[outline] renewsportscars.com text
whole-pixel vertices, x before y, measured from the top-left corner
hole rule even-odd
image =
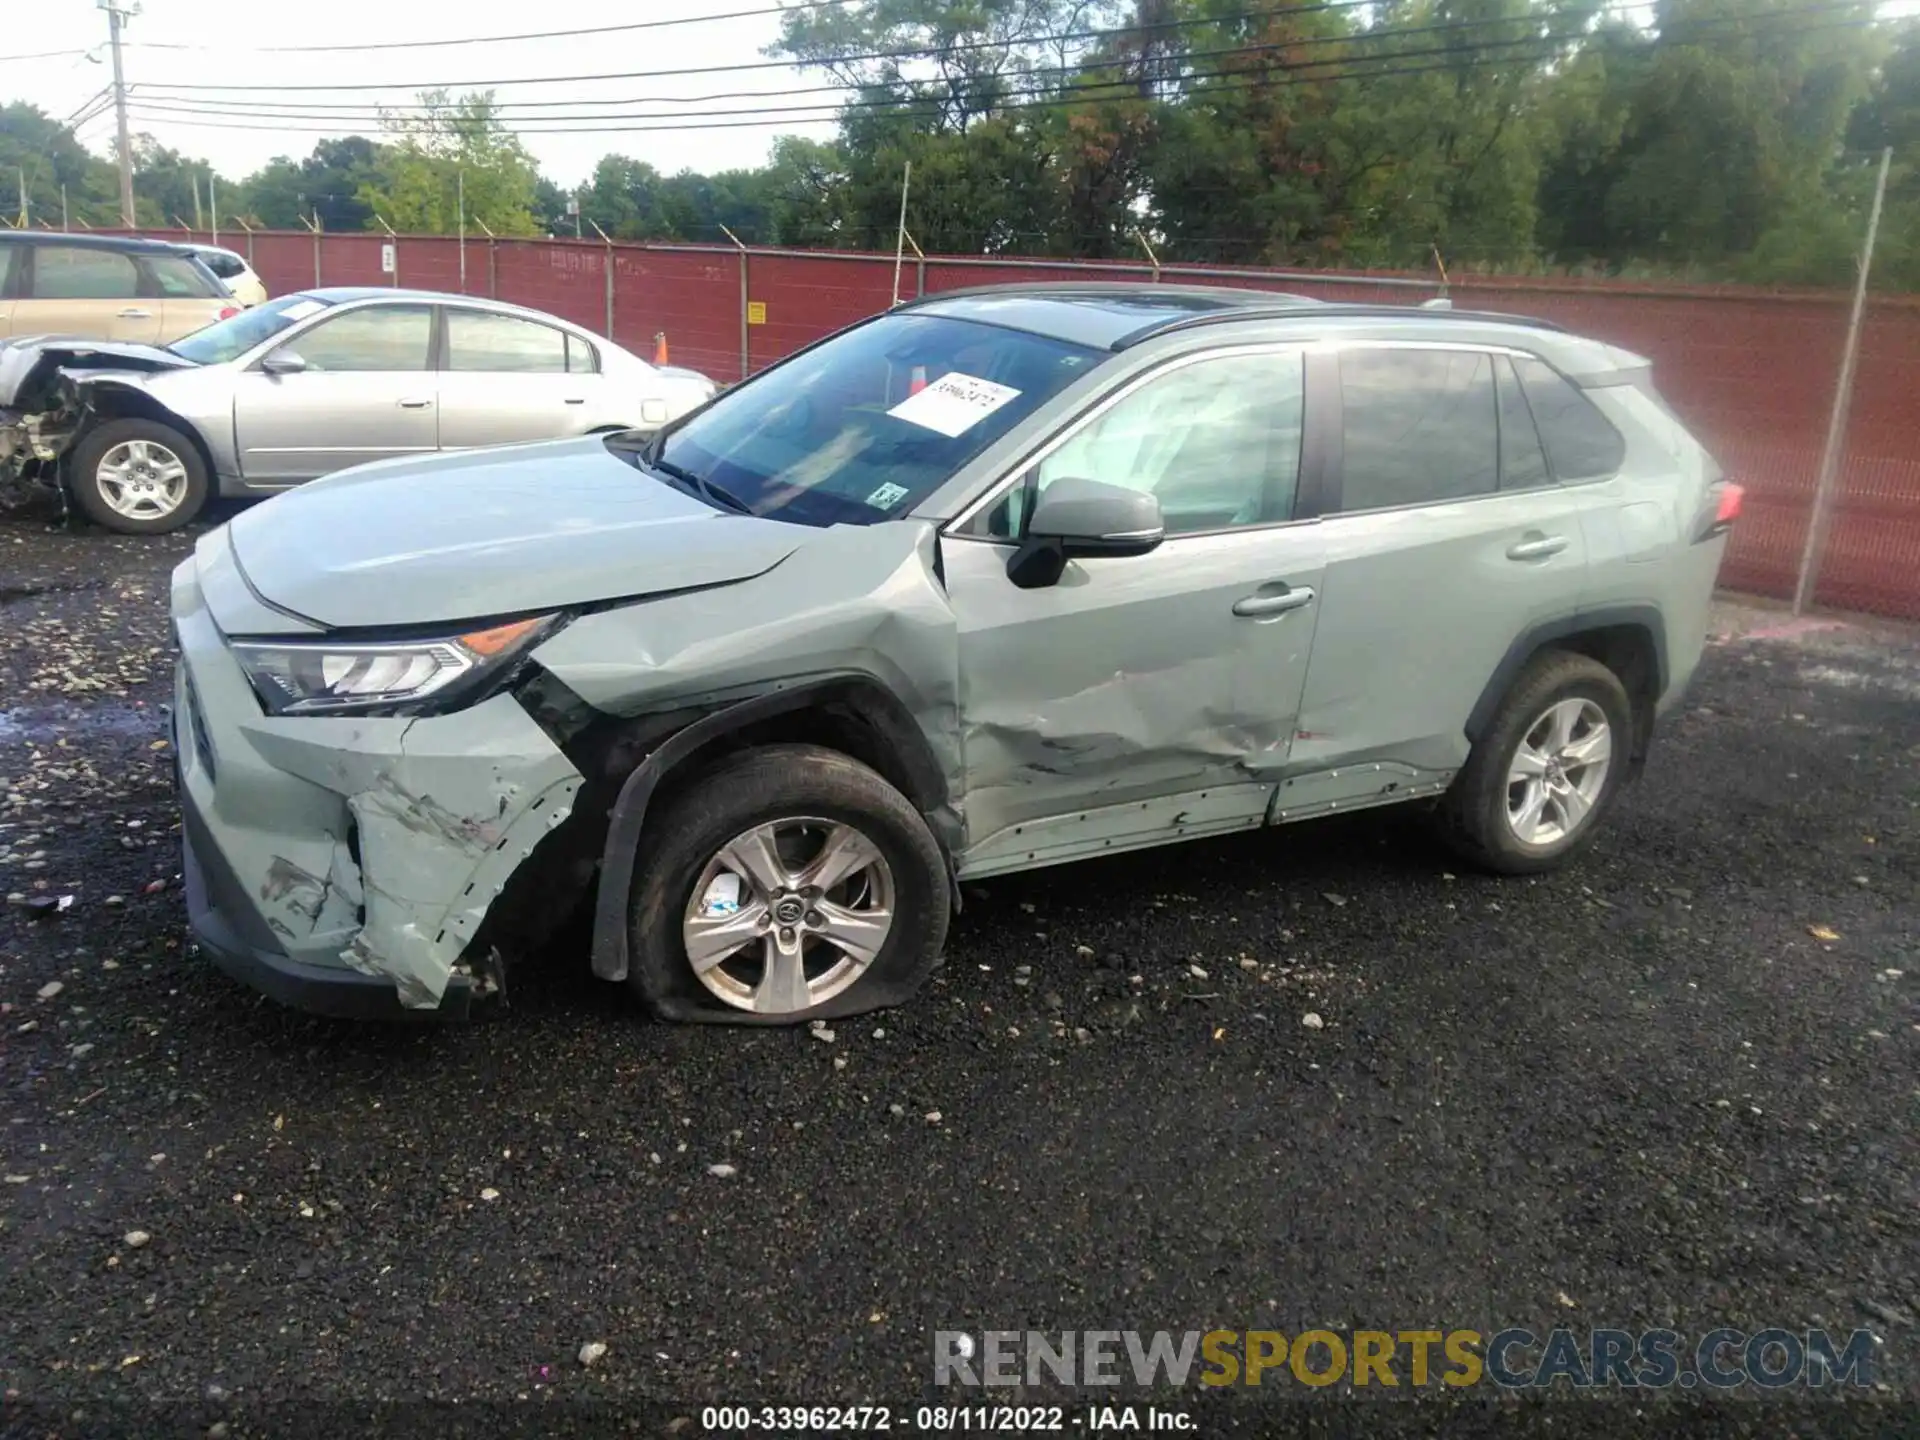
[[[1314,1328],[1291,1336],[1277,1331],[935,1331],[934,1378],[936,1385],[969,1387],[1058,1386],[1218,1387],[1298,1384],[1316,1389],[1336,1385],[1378,1390],[1491,1384],[1510,1389],[1576,1388],[1683,1389],[1871,1387],[1875,1338],[1863,1329],[1835,1338],[1823,1329],[1792,1330],[1780,1326],[1751,1333],[1723,1327],[1691,1339],[1673,1330],[1553,1329],[1542,1336],[1518,1327],[1487,1333],[1465,1328],[1341,1332]]]

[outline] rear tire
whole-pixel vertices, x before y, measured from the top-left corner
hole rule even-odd
[[[677,1022],[782,1026],[849,1016],[902,1003],[918,990],[938,963],[949,920],[950,904],[946,863],[938,843],[914,804],[872,769],[836,751],[802,744],[776,744],[730,756],[697,777],[649,819],[640,842],[631,910],[629,984],[654,1016]]]
[[[1542,873],[1563,865],[1591,844],[1627,773],[1633,732],[1633,706],[1619,677],[1595,659],[1569,651],[1545,650],[1522,670],[1439,807],[1442,838],[1467,862],[1496,873],[1514,875]]]
[[[207,467],[196,444],[179,430],[156,421],[137,417],[106,421],[83,436],[69,458],[70,487],[76,504],[93,523],[117,533],[147,535],[171,532],[190,522],[204,506],[211,490]]]

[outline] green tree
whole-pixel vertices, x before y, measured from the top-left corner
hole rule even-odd
[[[15,103],[0,107],[0,212],[13,224],[21,223],[19,193],[24,177],[29,223],[59,225],[64,185],[69,219],[99,226],[118,223],[117,181],[111,168],[85,150],[71,130],[31,104]]]
[[[1716,274],[1740,267],[1765,249],[1777,262],[1795,247],[1778,234],[1783,226],[1801,227],[1821,205],[1830,167],[1843,141],[1850,113],[1866,92],[1880,40],[1867,26],[1872,7],[1866,3],[1819,28],[1792,21],[1798,0],[1663,0],[1651,34],[1610,31],[1598,67],[1578,72],[1579,89],[1543,172],[1544,239],[1565,258],[1600,258],[1616,268],[1636,260]]]
[[[788,135],[775,141],[762,184],[774,243],[805,247],[843,247],[851,243],[852,219],[848,207],[849,173],[845,156],[837,145]]]
[[[664,238],[671,234],[663,207],[663,178],[653,165],[611,153],[601,159],[579,197],[582,217],[615,238],[630,239]]]
[[[297,229],[305,220],[317,217],[323,229],[331,231],[361,230],[370,225],[372,209],[359,195],[364,186],[380,184],[384,176],[384,148],[366,137],[355,136],[320,140],[305,159],[298,161],[279,156],[239,184],[240,204],[250,219],[270,228]]]
[[[498,235],[538,234],[534,210],[539,171],[522,143],[501,122],[491,92],[474,92],[456,99],[441,89],[420,94],[421,116],[384,115],[383,124],[389,138],[379,174],[361,184],[358,197],[398,232],[453,233],[462,223],[461,197],[463,189],[465,223],[482,222]]]

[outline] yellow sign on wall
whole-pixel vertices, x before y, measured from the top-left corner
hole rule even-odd
[[[766,303],[762,301],[749,301],[747,307],[747,320],[749,325],[764,325],[767,321]]]

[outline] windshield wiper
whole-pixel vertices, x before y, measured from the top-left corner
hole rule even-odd
[[[643,455],[644,463],[650,468],[689,488],[718,507],[743,514],[755,513],[745,500],[685,467],[663,459]]]

